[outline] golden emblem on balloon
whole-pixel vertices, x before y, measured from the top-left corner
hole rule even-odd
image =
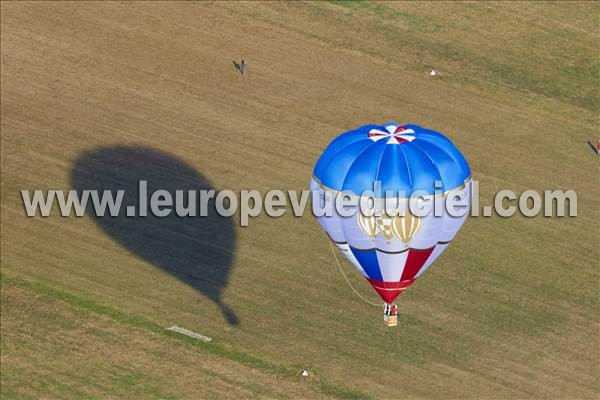
[[[377,212],[371,211],[368,216],[362,213],[358,213],[358,224],[361,230],[373,240],[381,234],[386,240],[390,240],[395,237],[404,243],[408,243],[417,233],[421,226],[421,219],[408,212],[404,215],[390,216],[383,212]]]

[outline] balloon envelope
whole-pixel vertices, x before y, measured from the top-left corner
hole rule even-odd
[[[323,229],[344,255],[369,282],[386,303],[390,303],[419,277],[439,256],[454,238],[466,219],[470,201],[471,172],[467,161],[450,140],[440,133],[410,124],[387,123],[383,125],[367,125],[340,135],[329,144],[315,165],[311,182],[311,189],[319,192],[320,204],[313,203],[314,214],[319,215],[318,207],[331,210],[331,214],[316,217]],[[364,207],[363,211],[347,216],[335,207],[336,197],[340,192],[349,193]],[[410,194],[421,195],[417,208],[433,210],[427,214],[410,209]],[[459,205],[449,212],[444,204],[449,196]],[[391,203],[398,214],[388,212]]]

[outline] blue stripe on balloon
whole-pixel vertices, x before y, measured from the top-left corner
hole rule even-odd
[[[439,179],[442,183],[442,187],[437,188],[442,191],[446,191],[461,186],[469,175],[464,176],[462,169],[451,156],[439,147],[429,141],[418,138],[411,143],[413,148],[417,149],[423,153],[432,161],[436,168],[439,176]],[[456,172],[458,168],[462,172],[458,174]]]
[[[357,157],[368,147],[373,144],[372,140],[367,138],[356,142],[355,142],[347,146],[333,157],[324,171],[320,179],[323,185],[334,190],[342,191],[344,179],[352,166],[355,162]]]
[[[441,180],[440,174],[436,166],[431,160],[426,153],[409,143],[397,146],[399,146],[404,155],[403,159],[406,161],[409,171],[408,177],[412,186],[409,194],[417,190],[423,190],[430,194],[434,193],[435,189],[435,181]]]
[[[353,254],[369,278],[374,280],[383,281],[383,278],[380,269],[376,250],[360,250],[350,247]]]
[[[386,191],[392,191],[394,197],[408,197],[412,191],[411,181],[407,177],[410,173],[406,159],[400,145],[388,145],[384,150],[376,179],[381,182],[382,193],[385,195]]]
[[[418,132],[417,139],[429,142],[432,144],[437,146],[455,161],[454,172],[462,176],[463,183],[471,175],[471,171],[467,161],[462,154],[452,142],[445,136],[435,131],[419,127],[416,125],[409,125],[415,127]],[[453,189],[456,187],[450,187],[447,189]]]
[[[344,179],[343,186],[343,190],[348,190],[353,192],[357,195],[361,195],[364,190],[373,190],[374,182],[377,176],[384,151],[386,146],[387,138],[375,142],[371,140],[371,144],[367,147],[356,157]],[[384,197],[380,194],[376,194],[376,197]]]
[[[332,159],[348,146],[357,141],[363,140],[367,137],[370,130],[377,127],[376,125],[367,125],[355,130],[349,131],[336,137],[328,146],[317,162],[313,171],[313,175],[322,181],[322,175],[324,171],[328,166]]]

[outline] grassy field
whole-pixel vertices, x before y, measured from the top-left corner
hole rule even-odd
[[[600,96],[599,27],[600,3],[394,3],[332,2],[306,3],[51,3],[1,2],[1,394],[3,399],[48,398],[516,398],[597,399],[600,393],[599,218],[598,159],[585,142],[598,140]],[[577,218],[470,218],[453,244],[430,271],[399,299],[402,317],[396,330],[382,326],[380,310],[361,302],[346,285],[335,266],[327,241],[313,217],[255,218],[246,229],[220,220],[108,223],[89,217],[26,218],[20,189],[80,189],[100,178],[104,187],[127,186],[141,174],[161,183],[201,184],[217,189],[307,189],[315,159],[335,135],[362,124],[390,121],[415,123],[445,132],[465,154],[481,187],[483,205],[500,189],[574,189],[579,197]],[[207,345],[162,329],[176,324],[215,338]],[[194,270],[220,269],[208,284],[195,282]],[[349,274],[361,293],[375,301],[376,297],[356,274]],[[242,78],[231,62],[245,57],[249,73]],[[297,375],[302,367],[312,372],[306,380]],[[432,68],[441,72],[436,78],[427,74]]]

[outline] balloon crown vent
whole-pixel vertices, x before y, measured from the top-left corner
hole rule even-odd
[[[401,144],[410,142],[415,139],[415,131],[414,130],[401,125],[389,124],[380,129],[376,128],[371,129],[368,134],[368,137],[375,142],[383,139],[387,140],[387,144]]]

